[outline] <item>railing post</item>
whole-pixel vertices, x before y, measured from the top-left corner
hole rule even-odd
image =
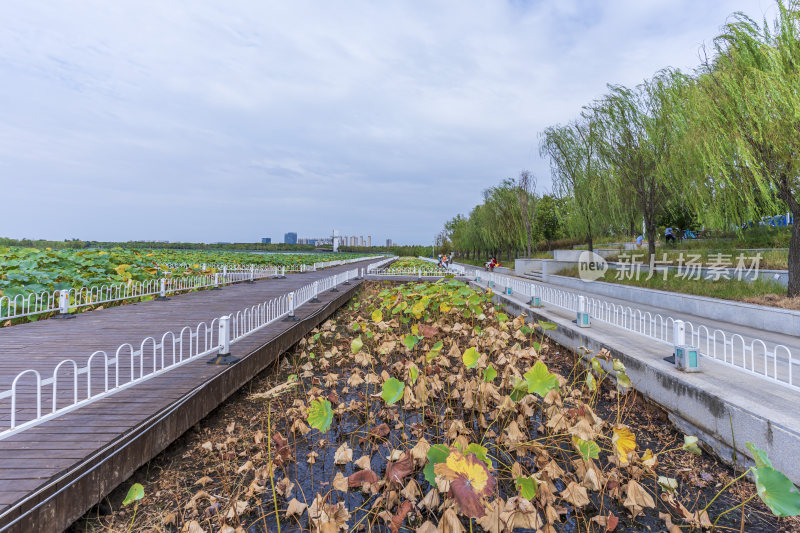
[[[155,299],[161,301],[166,301],[170,299],[166,296],[166,278],[161,278],[160,281],[160,287],[159,296]]]
[[[213,288],[210,290],[221,290],[221,288],[219,285],[219,274],[215,272],[214,275]]]
[[[288,293],[287,297],[288,309],[288,315],[284,318],[283,322],[296,322],[300,320],[295,315],[295,292],[293,291]]]
[[[536,308],[542,307],[540,297],[538,294],[537,286],[533,284],[530,284],[530,295],[531,299],[530,302],[530,306]]]
[[[285,273],[285,266],[282,266],[279,271],[274,278],[275,279],[284,279],[286,278]]]
[[[250,270],[249,283],[255,283],[254,274],[254,269],[255,271],[254,265],[250,265]]]
[[[230,316],[224,316],[219,318],[219,326],[218,333],[220,344],[218,354],[208,361],[207,364],[222,365],[229,365],[239,361],[239,358],[233,356],[230,352]]]
[[[75,318],[75,315],[69,312],[69,290],[59,290],[59,314],[52,318],[64,319],[68,319]]]
[[[506,295],[512,295],[511,281],[510,278],[506,277],[505,280],[505,291]]]
[[[319,282],[318,281],[314,281],[312,285],[313,289],[313,296],[311,300],[309,301],[312,303],[319,303],[320,301],[318,297]]]
[[[339,292],[338,288],[337,290],[338,279],[339,281],[339,276],[338,274],[334,276],[334,281],[332,289],[328,292]]]
[[[579,327],[585,328],[590,327],[590,316],[586,309],[586,298],[582,295],[578,295],[578,303],[577,318],[576,322]]]
[[[673,337],[675,350],[674,353],[674,362],[677,369],[687,372],[700,372],[700,354],[698,349],[686,343],[685,336],[685,324],[683,320],[675,320],[673,326]]]

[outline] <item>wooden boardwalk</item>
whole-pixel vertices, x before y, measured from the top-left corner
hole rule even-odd
[[[351,296],[360,281],[353,281],[351,286],[339,286],[339,291],[320,294],[321,303],[308,303],[297,309],[298,322],[277,321],[232,345],[231,353],[243,360],[232,366],[210,366],[203,357],[21,432],[0,440],[0,531],[61,531],[119,484],[268,365]],[[51,376],[56,365],[64,359],[74,359],[80,368],[94,351],[105,350],[111,358],[121,344],[130,343],[137,349],[144,338],[152,336],[160,340],[163,333],[223,316],[282,295],[316,280],[368,264],[363,262],[248,284],[231,285],[220,291],[203,291],[172,297],[170,301],[149,301],[80,314],[69,320],[48,320],[0,329],[0,391],[9,389],[15,376],[23,370],[37,369],[44,379]],[[24,421],[35,413],[34,392],[29,384],[18,396],[17,416]],[[59,408],[74,397],[70,368],[60,374],[58,388]],[[0,430],[9,428],[10,400],[0,401]],[[52,409],[52,396],[43,397],[43,414]],[[94,390],[102,390],[100,371],[92,380]],[[85,383],[78,390],[85,396]]]

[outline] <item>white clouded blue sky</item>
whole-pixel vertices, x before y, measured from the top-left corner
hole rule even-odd
[[[482,190],[527,168],[537,173],[542,191],[550,188],[549,165],[538,156],[538,133],[546,126],[574,118],[582,105],[603,94],[606,83],[636,84],[662,67],[695,67],[701,43],[709,43],[731,12],[741,10],[758,19],[775,14],[772,0],[614,0],[349,2],[297,1],[137,1],[27,2],[4,2],[0,24],[0,179],[3,195],[0,235],[11,237],[255,242],[266,235],[279,243],[287,230],[306,236],[327,235],[333,227],[346,234],[373,235],[373,242],[429,243],[447,219],[479,203]]]

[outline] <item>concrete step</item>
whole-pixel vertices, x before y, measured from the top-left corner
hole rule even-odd
[[[528,272],[524,273],[523,272],[522,277],[535,281],[543,281],[542,271],[530,271]]]

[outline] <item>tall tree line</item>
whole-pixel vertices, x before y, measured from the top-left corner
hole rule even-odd
[[[608,85],[608,93],[576,111],[576,119],[546,128],[539,136],[540,153],[550,161],[553,199],[558,201],[559,230],[585,241],[591,249],[595,238],[609,233],[633,236],[644,228],[649,254],[653,255],[661,224],[675,225],[687,217],[708,228],[728,231],[739,230],[749,221],[789,211],[795,220],[790,241],[788,295],[800,296],[800,82],[800,1],[778,0],[774,20],[758,22],[739,12],[731,16],[694,70],[687,72],[667,68],[636,86]],[[544,201],[530,189],[527,198],[534,200],[523,210],[516,194],[521,189],[520,182],[506,181],[486,191],[483,203],[466,216],[448,221],[447,231],[455,249],[484,251],[510,249],[531,251],[527,239],[543,235],[545,220],[536,217]]]

